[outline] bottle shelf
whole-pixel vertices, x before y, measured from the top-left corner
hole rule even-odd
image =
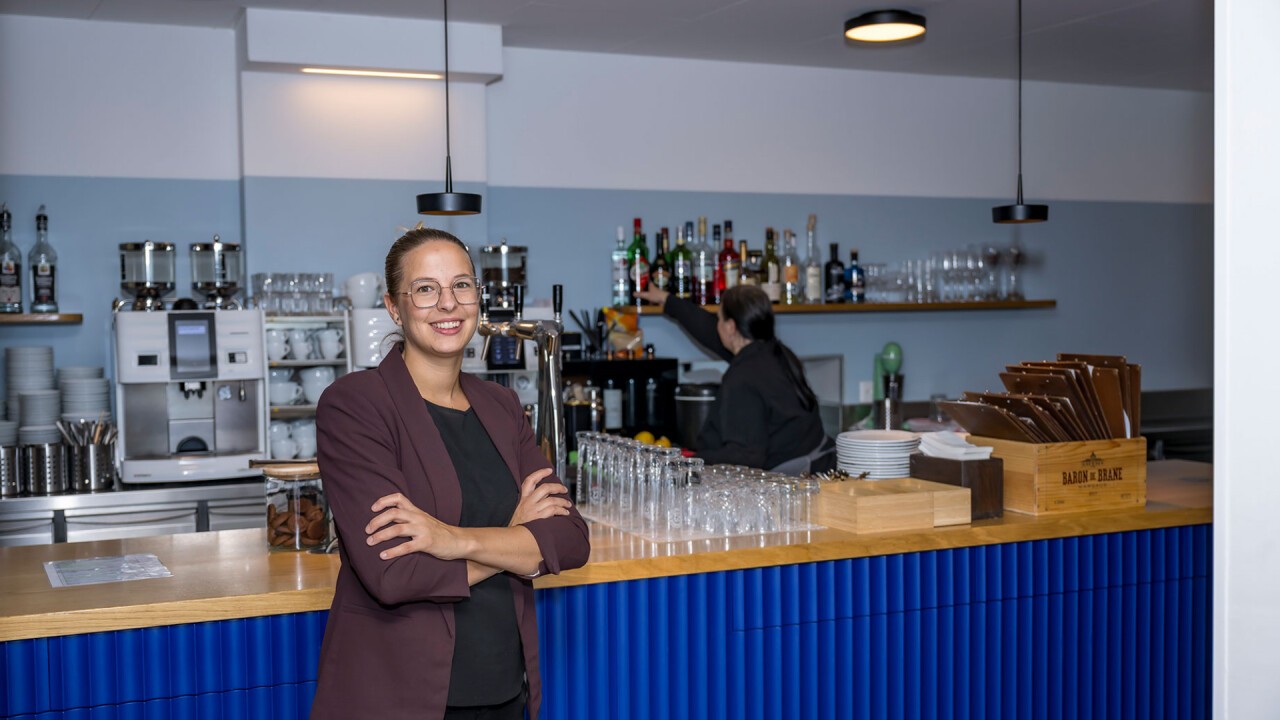
[[[82,324],[84,315],[77,313],[0,313],[0,325],[43,325],[66,324]]]
[[[270,406],[270,419],[297,419],[313,417],[316,413],[317,405],[295,405],[279,406],[274,405]]]
[[[990,310],[1044,309],[1056,307],[1056,300],[1048,299],[1039,300],[967,301],[919,303],[884,302],[849,304],[821,304],[773,305],[774,314],[876,313]],[[661,309],[654,306],[628,306],[625,311],[642,315],[661,315]],[[715,313],[719,305],[704,305],[702,309]]]

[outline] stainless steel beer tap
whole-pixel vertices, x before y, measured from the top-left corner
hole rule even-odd
[[[538,364],[537,392],[538,398],[535,428],[535,437],[541,450],[551,463],[558,477],[564,482],[567,460],[561,365],[561,350],[563,290],[562,285],[553,285],[553,320],[527,320],[522,318],[523,306],[523,287],[514,286],[514,317],[509,321],[493,322],[489,320],[489,300],[487,292],[483,295],[477,332],[484,338],[481,354],[482,359],[487,358],[491,339],[496,336],[518,338],[515,357],[519,358],[524,340],[535,342]]]

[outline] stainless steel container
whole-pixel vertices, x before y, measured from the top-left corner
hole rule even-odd
[[[112,462],[113,446],[105,444],[80,445],[67,446],[67,490],[74,493],[85,493],[112,490],[115,478],[114,467]]]
[[[175,246],[171,243],[159,243],[148,240],[141,243],[124,243],[119,245],[122,290],[135,294],[132,310],[164,310],[164,298],[176,288],[176,263]]]
[[[19,448],[16,444],[6,446],[0,446],[0,498],[7,498],[16,497],[21,494],[22,488],[19,482],[20,477]]]
[[[66,447],[61,443],[21,445],[21,463],[27,491],[33,495],[51,495],[64,493],[67,488]]]

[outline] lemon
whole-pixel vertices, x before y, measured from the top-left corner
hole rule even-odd
[[[648,444],[652,444],[656,441],[654,435],[648,431],[641,431],[635,435],[634,439],[639,442]]]
[[[660,447],[667,448],[672,447],[672,443],[666,436],[662,436],[657,439],[654,444]]]

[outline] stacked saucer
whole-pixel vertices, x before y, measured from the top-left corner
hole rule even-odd
[[[53,348],[49,346],[38,346],[34,347],[5,347],[5,384],[7,395],[7,419],[16,421],[21,419],[20,406],[20,393],[42,390],[50,390],[54,388]]]
[[[841,433],[836,439],[838,468],[843,471],[853,475],[867,474],[869,480],[909,477],[909,456],[917,450],[920,438],[914,433],[895,430],[864,430]]]
[[[68,379],[64,378],[61,382],[62,412],[61,419],[73,422],[81,420],[99,421],[111,413],[109,400],[110,388],[108,381],[100,378]]]
[[[22,445],[29,445],[52,444],[61,442],[62,438],[57,426],[52,425],[22,426],[18,428],[18,442]]]

